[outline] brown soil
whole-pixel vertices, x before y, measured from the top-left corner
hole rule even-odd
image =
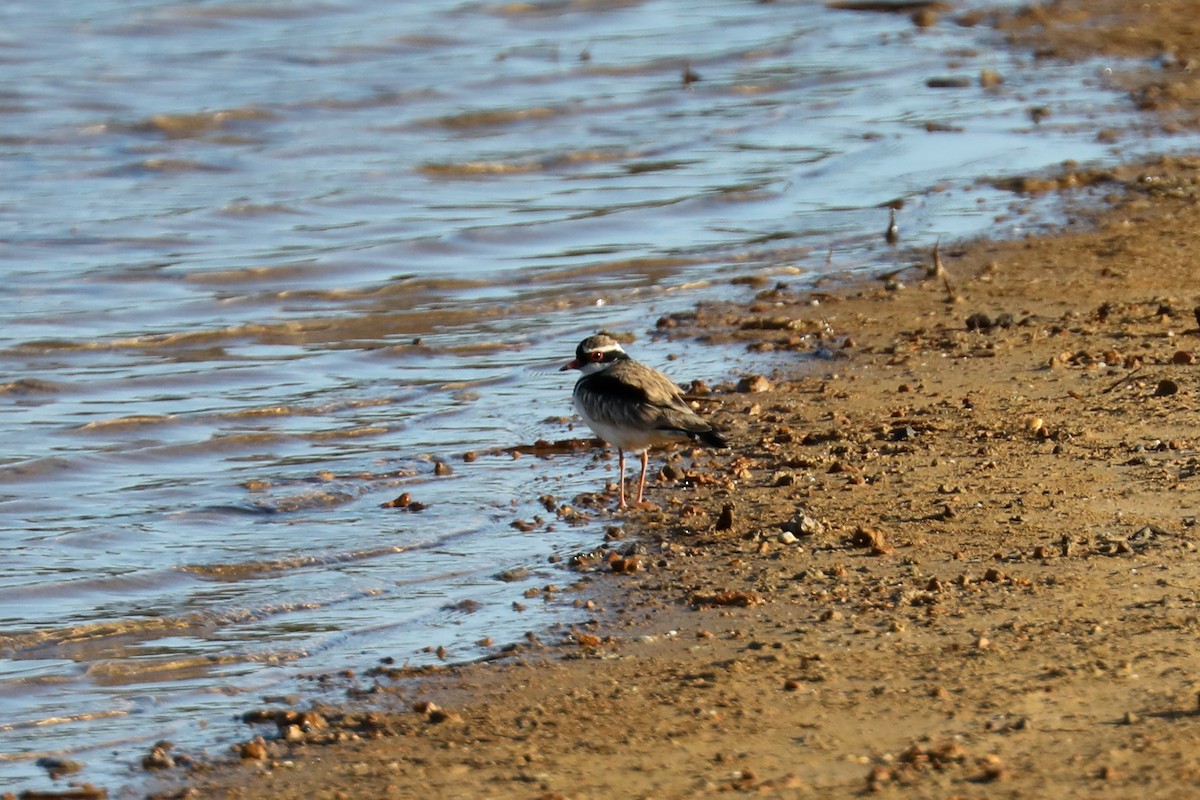
[[[732,793],[825,798],[880,791],[895,797],[1180,797],[1200,786],[1198,691],[1200,611],[1196,516],[1200,511],[1200,333],[1197,329],[1198,159],[1166,159],[1152,164],[1090,174],[1108,190],[1105,207],[1085,230],[1009,243],[984,242],[942,251],[947,282],[915,269],[882,282],[818,291],[766,288],[751,306],[706,307],[659,323],[663,334],[739,342],[792,363],[766,379],[716,388],[701,404],[737,444],[730,451],[683,454],[647,492],[662,507],[632,512],[599,552],[577,560],[580,582],[566,598],[595,605],[594,619],[546,644],[531,642],[504,660],[415,674],[382,670],[354,681],[372,691],[370,713],[263,714],[265,740],[242,747],[243,765],[200,771],[186,792],[203,797],[687,798]],[[1066,4],[1040,11],[1042,33],[1072,26],[1108,41],[1102,30],[1130,30],[1120,45],[1142,55],[1185,33],[1182,22],[1144,16],[1141,3],[1085,3],[1102,29]]]

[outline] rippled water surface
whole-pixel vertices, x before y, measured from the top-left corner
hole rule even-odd
[[[51,4],[13,0],[0,6],[0,299],[0,537],[0,787],[51,784],[34,760],[50,752],[83,761],[85,779],[123,781],[157,738],[202,753],[263,695],[294,691],[298,674],[408,662],[479,657],[576,612],[523,599],[527,588],[570,581],[549,560],[596,545],[608,518],[570,525],[542,507],[543,494],[565,502],[610,480],[613,461],[588,453],[518,459],[486,451],[568,436],[570,378],[556,372],[583,335],[604,327],[639,333],[635,354],[681,378],[727,379],[743,356],[648,337],[658,314],[710,297],[743,295],[728,279],[746,273],[813,275],[825,269],[895,264],[882,239],[886,203],[901,198],[904,242],[926,248],[938,237],[1018,232],[1025,221],[978,178],[1116,154],[1094,138],[1095,119],[1120,128],[1124,105],[1095,66],[1036,65],[998,50],[988,31],[951,21],[918,30],[905,15],[826,10],[820,3],[695,0],[422,3],[375,0],[198,2],[87,0]],[[404,491],[428,507],[421,511],[379,507]],[[965,88],[929,88],[928,78],[967,76]],[[1005,75],[999,89],[980,88],[982,69]],[[530,574],[511,583],[495,575],[523,566]],[[1036,126],[1031,106],[1051,112]]]

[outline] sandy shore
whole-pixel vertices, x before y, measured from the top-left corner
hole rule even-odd
[[[841,797],[876,791],[903,797],[1180,797],[1200,783],[1199,657],[1192,638],[1200,628],[1200,528],[1198,269],[1200,160],[1176,159],[1029,183],[1032,190],[1103,184],[1103,207],[1053,236],[942,247],[945,280],[914,267],[891,280],[803,289],[765,286],[751,306],[709,306],[659,323],[662,335],[741,343],[790,364],[761,380],[716,387],[700,403],[737,444],[729,451],[678,454],[648,492],[656,507],[617,518],[603,547],[577,560],[578,583],[557,594],[595,612],[586,625],[549,634],[497,661],[416,674],[386,668],[340,680],[350,687],[346,707],[260,714],[232,763],[199,768],[182,787],[170,769],[159,797],[691,798],[735,792],[795,797]],[[1193,125],[1194,6],[1111,2],[1041,8],[1002,24],[1017,45],[1064,57],[1101,49],[1150,57],[1170,51],[1177,67],[1152,67],[1130,90],[1162,125]]]

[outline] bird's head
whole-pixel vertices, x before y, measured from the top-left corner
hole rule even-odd
[[[617,340],[606,334],[597,334],[586,338],[577,346],[575,359],[563,366],[560,371],[578,369],[585,375],[593,374],[607,368],[617,361],[629,358]]]

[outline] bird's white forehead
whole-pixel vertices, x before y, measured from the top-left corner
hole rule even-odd
[[[584,339],[579,345],[577,349],[577,355],[581,358],[595,352],[607,353],[612,352],[625,352],[619,343],[611,337],[606,335],[596,335]]]

